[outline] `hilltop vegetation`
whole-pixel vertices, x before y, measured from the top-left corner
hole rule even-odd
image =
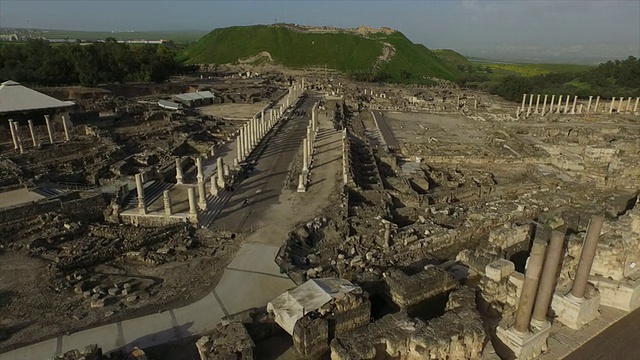
[[[374,81],[411,82],[428,82],[429,76],[452,80],[457,76],[458,71],[444,62],[423,45],[414,44],[398,31],[363,34],[348,32],[319,32],[299,31],[283,26],[266,26],[258,25],[215,29],[190,46],[180,55],[179,59],[188,63],[214,63],[219,64],[236,63],[264,52],[268,53],[271,61],[277,64],[293,68],[318,67],[326,67],[350,74],[356,79]]]

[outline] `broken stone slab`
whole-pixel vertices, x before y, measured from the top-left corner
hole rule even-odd
[[[119,289],[114,287],[115,288],[112,288],[108,289],[108,294],[112,296],[113,296],[117,295],[120,291]]]
[[[105,299],[95,299],[93,300],[92,300],[90,305],[92,309],[93,308],[97,308],[104,307],[105,305]]]
[[[515,271],[515,267],[514,263],[508,260],[504,259],[499,259],[488,264],[485,269],[485,275],[489,278],[494,281],[499,282],[504,278],[511,275]]]

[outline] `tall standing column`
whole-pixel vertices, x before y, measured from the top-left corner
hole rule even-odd
[[[239,161],[243,161],[242,140],[242,129],[241,127],[239,134],[236,139],[236,145],[237,157]]]
[[[202,180],[204,181],[198,181],[197,185],[198,195],[198,207],[203,211],[207,209],[206,195],[206,191],[204,179]]]
[[[546,108],[548,96],[546,93],[544,96],[542,111],[542,116],[544,116],[546,112]]]
[[[539,113],[539,105],[541,96],[539,93],[536,98],[536,100],[535,111],[534,111],[536,114]]]
[[[586,111],[587,115],[590,112],[592,103],[593,96],[589,96],[589,99]]]
[[[598,96],[597,95],[596,100],[594,111],[595,112],[597,113],[599,109],[600,96]]]
[[[202,159],[199,155],[198,157],[196,157],[197,177],[197,183],[204,182],[204,177],[203,168]]]
[[[563,95],[559,95],[558,100],[556,111],[556,113],[560,113],[562,104]]]
[[[631,108],[631,102],[632,98],[630,97],[629,97],[628,98],[627,104],[625,108],[625,113],[630,112]]]
[[[546,323],[546,315],[553,295],[558,273],[558,267],[562,256],[565,234],[556,230],[552,231],[550,242],[548,246],[540,281],[540,284],[536,298],[533,313],[533,318],[532,322],[540,325]]]
[[[637,112],[639,103],[640,101],[640,97],[636,97],[636,98],[633,111],[635,113]]]
[[[589,275],[593,262],[597,245],[604,219],[602,216],[592,215],[589,224],[582,249],[580,259],[570,294],[573,298],[582,299],[585,294],[588,281]]]
[[[305,139],[303,139],[303,157],[302,155],[303,165],[302,170],[303,172],[307,172],[309,171],[308,160],[309,156],[308,155],[308,141],[305,137]]]
[[[24,152],[23,142],[22,141],[18,122],[13,122],[14,130],[18,146],[19,152],[21,154],[25,153]]]
[[[17,138],[16,137],[14,124],[13,120],[9,119],[8,121],[9,123],[9,127],[11,134],[13,142],[14,148],[14,150],[17,150],[18,148]]]
[[[565,114],[569,112],[568,111],[570,101],[570,97],[568,94],[566,97],[566,101],[564,111]]]
[[[263,137],[266,135],[266,128],[265,123],[266,125],[265,113],[264,108],[261,112],[260,122],[261,128],[261,132],[260,136]]]
[[[523,94],[523,97],[521,107],[521,112],[524,112],[525,110],[525,106],[527,95],[528,94]],[[366,95],[366,92],[365,93]]]
[[[555,95],[552,95],[551,97],[549,113],[553,113],[554,104],[555,100]]]
[[[623,113],[624,112],[623,103],[624,101],[624,97],[621,97],[619,101],[618,110],[617,112],[619,113]]]
[[[224,171],[224,165],[222,157],[218,157],[220,158],[217,158],[216,169],[218,181],[218,185],[220,188],[224,188],[226,184],[225,180]]]
[[[169,190],[164,190],[163,194],[163,198],[164,208],[165,217],[170,217],[172,214],[172,205]]]
[[[528,333],[530,321],[535,298],[546,247],[546,243],[540,240],[534,240],[532,246],[523,284],[522,291],[517,308],[514,326],[514,330],[521,333]]]
[[[614,112],[613,111],[614,104],[616,99],[616,97],[613,97],[611,101],[609,112],[610,113]]]
[[[37,147],[37,142],[34,129],[33,122],[30,118],[28,121],[28,124],[29,128],[34,148],[35,147]]]
[[[190,222],[194,224],[198,224],[198,214],[196,206],[196,197],[195,190],[193,187],[189,186],[187,190],[188,194],[189,210],[189,216]]]
[[[141,214],[146,214],[147,212],[145,199],[144,188],[142,179],[142,175],[138,173],[139,174],[135,174],[135,178],[137,191],[137,198],[138,208]]]
[[[571,113],[574,114],[576,113],[576,108],[578,96],[574,96],[574,97]]]
[[[531,113],[532,105],[534,96],[532,93],[529,98],[528,108],[527,109],[527,114],[525,115],[529,116]]]
[[[62,122],[65,135],[65,141],[68,142],[70,141],[70,137],[68,127],[67,122],[64,116],[62,116]]]
[[[54,143],[52,130],[50,120],[49,114],[44,116],[45,118],[46,126],[50,143],[51,144],[53,145]]]
[[[176,157],[176,183],[179,184],[183,184],[183,175],[182,164],[182,160],[179,156],[177,159]]]
[[[214,176],[212,176],[210,180],[210,194],[213,196],[218,196],[218,194],[219,190],[216,181],[216,177]]]

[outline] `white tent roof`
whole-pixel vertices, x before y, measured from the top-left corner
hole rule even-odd
[[[215,98],[215,94],[214,96],[210,91],[200,91],[196,92],[192,92],[173,95],[173,97],[184,101],[188,101],[204,99],[211,99]]]
[[[166,109],[173,110],[177,110],[181,108],[182,107],[180,104],[162,99],[158,101],[158,105],[163,108]]]
[[[19,111],[24,111],[42,109],[46,109],[68,107],[75,105],[75,103],[68,101],[61,101],[49,96],[24,86],[14,81],[9,80],[0,84],[0,113],[7,113]]]
[[[285,330],[293,336],[294,324],[307,313],[316,310],[329,302],[333,299],[359,288],[347,280],[336,278],[321,278],[319,279],[311,279],[301,285],[278,296],[267,304],[267,311],[275,315],[275,321]]]

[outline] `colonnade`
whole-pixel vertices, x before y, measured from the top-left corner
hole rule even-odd
[[[306,135],[303,140],[302,151],[302,170],[299,176],[297,191],[300,192],[306,192],[306,190],[313,161],[313,155],[315,140],[316,140],[319,128],[317,119],[318,111],[318,103],[316,103],[312,106],[311,113],[311,118],[307,127]]]
[[[601,107],[601,97],[589,96],[588,101],[586,99],[579,101],[578,96],[562,95],[558,95],[556,100],[556,95],[546,95],[523,94],[522,103],[516,110],[516,116],[519,117],[520,115],[529,116],[533,114],[538,114],[542,116],[549,114],[582,114],[614,112],[624,114],[640,114],[638,111],[640,102],[640,97],[633,98],[629,97],[612,98],[608,107],[604,102]],[[586,101],[586,108],[584,103]]]
[[[9,119],[9,128],[11,133],[14,149],[15,150],[19,151],[20,155],[24,153],[25,145],[22,138],[22,134],[19,122]],[[51,122],[49,115],[45,115],[45,121],[49,142],[52,146],[54,143],[54,135]],[[27,122],[32,142],[34,148],[38,147],[38,141],[33,122],[30,118]],[[64,115],[61,118],[64,131],[65,142],[70,141],[70,135],[68,125]]]

